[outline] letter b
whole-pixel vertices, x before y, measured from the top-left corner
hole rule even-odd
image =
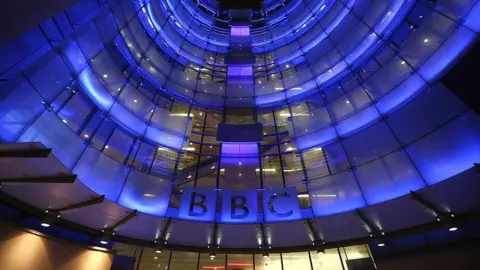
[[[242,195],[233,195],[231,198],[231,219],[243,219],[249,216],[249,209],[246,207],[247,201],[246,197]],[[241,214],[236,214],[236,209],[240,209],[244,212]]]
[[[197,192],[192,192],[191,195],[189,209],[188,215],[190,216],[201,217],[205,216],[207,212],[207,208],[205,204],[206,202],[206,197],[204,194]],[[194,209],[195,207],[199,207],[203,210],[200,212],[195,212]],[[200,198],[199,202],[196,198]]]

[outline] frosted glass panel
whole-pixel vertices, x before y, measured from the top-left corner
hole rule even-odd
[[[136,209],[142,212],[160,216],[164,216],[167,210],[171,192],[171,182],[154,176],[148,175],[138,171],[131,171],[128,176],[127,180],[120,196],[118,203],[124,206],[132,209]]]
[[[93,148],[88,148],[82,156],[73,170],[73,173],[77,174],[79,180],[100,195],[105,195],[108,200],[117,201],[118,197],[126,179],[128,169],[122,164],[96,150]]]
[[[383,202],[409,193],[410,190],[414,191],[422,188],[426,186],[425,182],[421,178],[416,169],[405,154],[404,152],[396,152],[383,158],[359,167],[356,172],[356,175],[361,187],[366,200],[369,205]]]
[[[399,148],[397,141],[384,122],[380,122],[344,140],[345,149],[353,166],[357,166],[380,157],[393,151]]]
[[[480,162],[480,117],[473,112],[469,112],[457,118],[452,122],[431,134],[419,140],[411,145],[407,150],[416,165],[424,177],[428,184],[434,184],[449,178],[472,167],[474,162]]]
[[[20,134],[41,112],[45,108],[42,102],[42,100],[33,87],[23,80],[15,80],[0,89],[0,138],[6,142],[13,142]]]
[[[45,146],[53,149],[53,154],[70,170],[77,160],[85,146],[84,141],[63,123],[58,116],[51,112],[45,111],[36,121],[35,123],[31,125],[19,139],[20,142],[42,142]]]
[[[432,88],[421,94],[404,107],[397,112],[393,114],[388,118],[388,122],[401,142],[406,144],[423,136],[455,116],[459,114],[467,108],[456,96],[442,85],[438,84]]]
[[[314,180],[310,182],[308,188],[313,211],[315,216],[319,217],[344,212],[365,206],[365,202],[354,176],[353,172],[345,172]]]

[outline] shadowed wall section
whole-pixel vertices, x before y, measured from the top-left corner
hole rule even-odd
[[[379,270],[399,270],[408,269],[412,270],[429,269],[441,270],[462,269],[480,269],[480,262],[478,259],[478,255],[480,251],[480,247],[477,242],[476,245],[449,247],[447,249],[431,251],[420,252],[416,254],[410,253],[405,256],[401,256],[385,259],[376,259],[376,265]]]
[[[89,270],[93,269],[98,270],[109,270],[113,259],[113,254],[105,252],[86,249],[66,242],[62,242],[19,230],[5,223],[0,223],[0,229],[2,233],[0,235],[0,269],[11,270]]]

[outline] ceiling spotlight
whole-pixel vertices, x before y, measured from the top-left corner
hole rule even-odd
[[[160,254],[161,254],[163,250],[162,247],[160,239],[156,239],[155,242],[156,246],[155,253]]]
[[[449,229],[450,232],[453,232],[458,230],[458,227],[456,226],[451,226]]]
[[[214,259],[216,255],[213,251],[212,253],[209,254],[210,259]]]
[[[104,234],[100,239],[100,243],[104,245],[107,245],[108,244],[110,240],[110,236],[106,234]]]
[[[321,248],[318,248],[317,250],[317,254],[325,254],[325,249]]]
[[[106,245],[108,244],[110,240],[112,235],[116,235],[114,234],[116,233],[109,229],[103,229],[102,232],[103,233],[101,237],[100,238],[100,242],[102,245]]]
[[[49,227],[53,224],[55,219],[60,216],[59,214],[53,211],[50,211],[46,210],[45,213],[44,217],[43,217],[40,225],[43,227]]]
[[[384,240],[380,239],[379,238],[376,242],[377,246],[380,247],[384,247],[386,244]]]
[[[266,251],[264,251],[263,254],[263,258],[269,258],[269,253]]]

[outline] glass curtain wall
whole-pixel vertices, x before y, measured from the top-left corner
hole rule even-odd
[[[447,179],[469,168],[480,159],[480,118],[456,97],[438,79],[445,67],[477,38],[470,12],[478,1],[466,1],[462,5],[446,1],[437,1],[450,16],[446,16],[424,1],[417,1],[398,29],[358,66],[348,66],[349,73],[335,83],[321,88],[287,104],[272,103],[272,108],[225,108],[194,105],[183,94],[203,84],[197,75],[189,76],[191,69],[169,55],[157,30],[143,27],[148,21],[145,12],[150,2],[125,0],[113,1],[83,0],[2,48],[0,111],[0,140],[5,143],[39,141],[53,149],[54,155],[88,187],[110,200],[130,208],[151,214],[161,213],[169,203],[156,201],[173,186],[175,191],[170,204],[176,205],[182,189],[187,186],[224,188],[225,178],[241,179],[247,175],[251,181],[235,188],[244,189],[295,186],[306,206],[309,200],[317,202],[313,213],[318,217],[339,213],[383,202]],[[217,125],[222,122],[233,123],[264,123],[264,139],[259,145],[259,156],[245,163],[232,163],[224,169],[220,159],[221,145],[215,138]],[[339,0],[335,2],[364,28],[374,24],[361,19],[356,12]],[[295,70],[315,70],[313,66],[301,64]],[[457,21],[450,18],[468,15],[466,20]],[[289,82],[294,92],[299,81]],[[333,31],[324,40],[333,40]],[[330,19],[339,12],[331,10]],[[372,1],[376,6],[386,1]],[[302,79],[292,75],[292,80]]]
[[[267,258],[260,254],[234,254],[216,253],[214,259],[207,253],[200,253],[163,250],[162,253],[156,253],[154,249],[148,248],[136,247],[119,243],[114,246],[115,256],[130,257],[135,259],[135,270],[156,270],[160,269],[165,270],[193,270],[206,269],[219,270],[223,269],[232,270],[318,270],[322,269],[329,270],[353,270],[360,265],[364,265],[374,266],[374,262],[371,256],[367,245],[361,245],[330,249],[326,249],[324,253],[318,253],[315,251],[311,251],[287,253],[271,253]]]

